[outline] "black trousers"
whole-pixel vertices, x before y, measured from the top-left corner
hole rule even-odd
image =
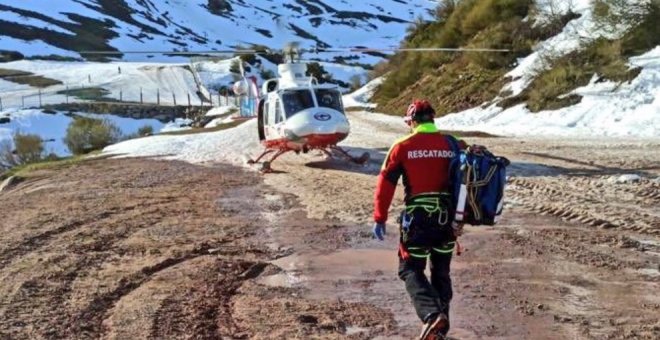
[[[443,313],[449,316],[449,307],[453,294],[450,273],[450,265],[455,244],[455,238],[448,222],[441,224],[438,220],[438,214],[430,214],[422,209],[402,214],[400,249],[399,254],[399,276],[405,283],[406,289],[411,298],[418,317],[424,322],[429,315]],[[430,260],[430,282],[425,274],[425,270],[428,260]]]

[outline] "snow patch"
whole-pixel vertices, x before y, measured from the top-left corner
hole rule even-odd
[[[531,112],[522,104],[505,110],[493,104],[485,107],[477,107],[458,113],[448,115],[436,120],[437,124],[445,129],[464,130],[478,130],[499,135],[520,136],[609,136],[653,138],[660,137],[660,46],[643,55],[630,60],[631,66],[640,66],[642,70],[637,78],[628,83],[620,84],[611,82],[591,83],[572,92],[583,97],[581,102],[573,106],[551,111]]]
[[[507,74],[513,81],[503,87],[502,92],[510,92],[512,97],[520,94],[531,82],[538,73],[548,68],[547,60],[565,55],[577,50],[587,42],[603,37],[612,39],[617,38],[627,30],[628,26],[611,27],[607,29],[596,24],[593,17],[593,6],[590,0],[570,0],[566,1],[546,0],[537,0],[537,4],[541,9],[541,13],[552,13],[551,15],[563,15],[570,9],[581,17],[568,22],[559,34],[536,45],[532,54],[518,61],[518,66]],[[540,19],[541,23],[548,18],[541,15]],[[633,0],[637,2],[642,0]]]
[[[637,183],[641,181],[641,176],[634,174],[623,174],[625,175],[613,176],[608,179],[609,184],[610,183],[626,184]]]
[[[369,82],[359,89],[352,93],[343,96],[343,102],[345,107],[364,107],[373,108],[377,105],[369,102],[376,90],[384,81],[384,77],[379,77]]]

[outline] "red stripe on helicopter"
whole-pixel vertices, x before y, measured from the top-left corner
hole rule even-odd
[[[286,138],[282,138],[262,141],[262,143],[266,148],[279,149],[286,149],[299,150],[306,146],[310,149],[323,148],[335,145],[347,137],[347,133],[335,133],[333,134],[311,134],[294,141]]]

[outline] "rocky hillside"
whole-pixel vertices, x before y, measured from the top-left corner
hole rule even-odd
[[[65,0],[51,1],[46,5],[42,0],[0,0],[0,49],[19,52],[25,55],[55,55],[79,58],[77,51],[94,50],[160,50],[175,51],[198,50],[219,50],[256,44],[279,48],[288,41],[300,41],[304,47],[324,47],[361,46],[387,47],[399,44],[411,22],[420,17],[429,19],[438,1],[426,0],[367,0],[358,2],[345,0],[266,0],[256,1],[234,0]]]

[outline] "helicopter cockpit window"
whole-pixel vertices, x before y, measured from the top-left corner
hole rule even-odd
[[[285,111],[287,118],[290,117],[296,113],[306,109],[314,107],[313,97],[309,90],[292,90],[283,92],[282,97],[283,102]]]
[[[275,103],[275,123],[279,123],[283,121],[284,120],[283,117],[280,106],[279,101],[278,99]]]
[[[329,89],[316,89],[315,92],[317,100],[319,106],[333,109],[338,111],[343,112],[341,97],[339,92],[335,90]]]

